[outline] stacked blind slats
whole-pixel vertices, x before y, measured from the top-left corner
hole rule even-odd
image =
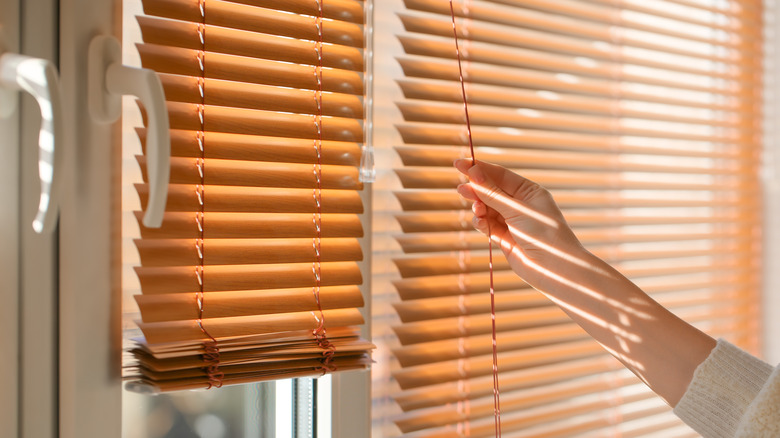
[[[143,320],[138,323],[144,335],[134,350],[137,361],[128,376],[138,384],[165,391],[310,375],[367,367],[372,345],[359,337],[362,274],[358,264],[363,258],[361,244],[362,184],[358,177],[364,118],[363,1],[325,0],[321,13],[317,2],[189,0],[145,0],[144,15],[138,17],[144,43],[137,45],[143,66],[157,71],[164,86],[171,123],[172,150],[170,191],[162,228],[142,228],[136,244],[142,262],[137,271],[142,293],[136,296]],[[326,347],[312,335],[323,320],[327,341],[336,349],[332,359],[326,359]],[[203,355],[212,336],[220,350],[216,371]],[[149,193],[146,184],[136,185],[143,206]],[[138,128],[143,144],[147,130]],[[138,156],[143,171],[146,158]]]

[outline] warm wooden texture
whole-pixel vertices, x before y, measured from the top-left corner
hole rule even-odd
[[[300,163],[315,164],[319,161],[324,165],[341,165],[358,166],[360,161],[361,144],[352,142],[322,141],[321,154],[319,160],[314,146],[316,140],[284,137],[274,137],[210,132],[202,134],[205,159],[218,159],[244,161],[261,161],[287,163]],[[171,157],[182,157],[201,158],[201,153],[199,148],[197,131],[171,130]],[[145,152],[146,129],[138,127],[137,131]]]
[[[312,189],[290,189],[271,187],[251,187],[207,186],[204,198],[204,212],[247,213],[315,213],[317,209]],[[363,207],[359,194],[351,190],[338,190],[328,189],[322,191],[322,213],[363,213]],[[200,212],[197,185],[170,184],[166,210],[172,212]],[[146,204],[148,196],[148,185],[137,183],[136,187],[142,204]]]
[[[135,240],[141,266],[135,267],[142,292],[135,297],[142,316],[139,326],[144,335],[132,350],[135,360],[123,371],[131,389],[174,391],[306,376],[319,376],[327,372],[368,368],[372,344],[360,338],[363,274],[358,263],[363,257],[359,169],[364,131],[364,19],[363,0],[330,0],[326,2],[261,0],[143,0],[145,16],[137,17],[144,42],[137,45],[143,67],[157,71],[166,96],[171,130],[171,156],[169,193],[162,227],[144,228],[141,211],[134,211],[142,237]],[[142,206],[147,203],[148,185],[135,182]],[[147,157],[136,156],[145,183]],[[145,154],[147,129],[136,128]],[[139,102],[145,125],[147,113]]]
[[[582,62],[571,56],[519,48],[494,47],[486,44],[475,43],[461,55],[465,61],[475,62],[503,67],[511,67],[528,68],[545,71],[558,72],[602,79],[607,78],[620,78],[625,81],[697,91],[717,92],[729,95],[735,93],[731,88],[711,86],[704,82],[710,75],[683,73],[674,74],[670,71],[664,71],[665,75],[661,76],[654,74],[640,74],[624,68],[621,64],[612,63]],[[399,37],[406,54],[448,59],[454,59],[455,55],[450,42],[412,36]],[[754,85],[752,80],[740,81],[740,87],[749,87]],[[722,76],[722,74],[716,73],[711,76]],[[737,93],[741,89],[735,86]],[[573,83],[576,79],[569,78]]]
[[[312,90],[317,90],[316,66],[291,63],[250,57],[208,52],[203,58],[205,77],[245,83],[254,83]],[[190,76],[201,76],[200,65],[198,59],[198,50],[152,44],[141,44],[137,46],[143,66],[162,73]],[[322,91],[363,95],[363,72],[335,68],[323,68],[322,83]]]
[[[578,188],[583,189],[614,190],[641,189],[658,191],[665,190],[694,191],[700,190],[713,191],[725,191],[737,189],[742,181],[747,180],[747,176],[737,175],[722,176],[716,183],[704,176],[698,178],[691,176],[687,178],[661,179],[654,175],[632,175],[626,172],[615,171],[611,172],[582,172],[563,170],[550,170],[524,169],[522,175],[550,189],[565,189]],[[463,181],[461,174],[453,168],[429,169],[422,173],[413,168],[395,170],[404,188],[454,188]]]
[[[625,153],[618,155],[602,151],[587,152],[518,148],[514,149],[506,148],[499,150],[487,147],[475,147],[475,153],[479,153],[482,160],[498,164],[515,169],[564,169],[588,171],[606,171],[619,169],[624,171],[678,174],[721,175],[739,174],[741,164],[750,158],[730,155],[714,150],[710,153],[702,152],[700,157],[669,159],[665,157],[658,159],[650,154],[635,154]],[[433,145],[416,145],[412,146],[399,146],[395,148],[405,166],[424,166],[450,168],[454,160],[461,157],[463,150]],[[686,151],[677,151],[682,155]],[[663,151],[658,151],[659,156]]]
[[[315,313],[308,311],[295,313],[284,313],[238,317],[206,319],[203,323],[210,335],[218,339],[239,336],[244,336],[256,334],[279,333],[290,331],[314,330],[318,325]],[[207,340],[197,323],[193,320],[148,323],[140,322],[139,326],[143,332],[147,342],[154,344],[198,340]],[[327,310],[323,312],[327,324],[335,327],[342,326],[359,325],[364,322],[360,313],[356,308],[339,310]]]
[[[204,184],[210,186],[271,187],[300,188],[314,188],[318,187],[315,172],[318,168],[321,173],[320,188],[327,189],[362,190],[363,186],[358,177],[358,169],[353,166],[337,166],[329,165],[317,166],[309,164],[210,159],[206,159],[201,162]],[[171,157],[170,184],[201,184],[201,179],[197,158]],[[142,156],[136,156],[142,169],[144,181],[147,181],[146,168],[146,159]]]
[[[208,224],[204,231],[204,239],[223,238],[313,238],[316,236],[312,213],[241,213],[205,212],[202,222]],[[191,239],[200,238],[195,212],[166,212],[160,228],[146,228],[141,224],[142,212],[135,213],[143,239]],[[345,237],[363,237],[363,231],[360,219],[356,214],[327,214],[322,216],[322,238]]]
[[[611,64],[618,59],[625,63],[645,66],[695,74],[706,74],[711,73],[719,77],[729,77],[729,75],[712,70],[712,65],[701,61],[720,62],[740,62],[740,56],[746,55],[735,51],[729,51],[727,55],[716,55],[705,52],[683,51],[687,64],[683,65],[666,60],[640,56],[625,49],[622,45],[606,42],[597,46],[591,40],[553,34],[536,30],[476,22],[465,20],[460,22],[458,40],[488,43],[510,47],[526,48],[538,51],[567,54],[583,57],[588,56]],[[399,14],[406,31],[452,38],[452,25],[449,17],[433,18]],[[673,50],[679,54],[680,50]]]
[[[209,292],[203,294],[203,319],[294,312],[315,311],[319,308],[311,288],[248,290],[228,292]],[[196,301],[190,293],[179,294],[135,295],[144,322],[153,322],[197,319],[200,314]],[[332,286],[320,288],[320,305],[324,310],[357,307],[362,307],[364,302],[358,286]]]
[[[699,108],[709,108],[721,110],[733,110],[746,105],[745,101],[740,99],[749,97],[751,91],[747,89],[720,90],[712,87],[706,90],[696,92],[670,87],[655,86],[651,87],[642,87],[637,84],[624,81],[619,82],[604,78],[581,76],[575,77],[559,74],[555,72],[535,70],[529,67],[507,67],[469,63],[463,64],[464,82],[519,88],[526,88],[542,90],[549,96],[551,91],[585,95],[591,95],[659,103],[691,106]],[[455,60],[450,57],[442,58],[419,58],[403,57],[398,60],[407,77],[442,79],[452,81],[458,81],[458,68]],[[713,102],[707,92],[724,97]]]
[[[617,115],[628,118],[664,121],[678,123],[704,124],[721,127],[738,126],[748,122],[739,113],[732,111],[712,112],[680,104],[654,104],[628,101],[610,96],[589,96],[556,93],[516,87],[470,84],[466,90],[468,102],[473,105],[487,105],[500,108],[547,110],[569,113],[607,115],[613,117]],[[457,82],[424,82],[405,79],[398,82],[406,98],[428,101],[462,103],[461,90]]]
[[[640,47],[676,51],[674,47],[660,43],[654,40],[644,40],[619,31],[626,29],[636,29],[673,37],[729,47],[736,47],[740,42],[734,38],[723,40],[712,37],[699,36],[692,32],[683,30],[682,26],[670,28],[659,25],[647,25],[637,22],[622,21],[617,8],[602,8],[588,3],[565,1],[553,3],[546,2],[554,13],[544,13],[531,8],[524,8],[526,0],[511,1],[503,0],[517,8],[506,8],[483,2],[465,7],[461,4],[454,4],[454,11],[457,17],[464,17],[483,22],[526,27],[556,33],[575,35],[582,38],[610,41],[616,38],[615,31],[620,32],[618,37],[622,43]],[[432,12],[446,16],[450,15],[449,5],[435,0],[404,0],[408,9]],[[576,19],[559,12],[565,9],[565,5],[576,8],[579,16],[588,15],[592,18],[598,17],[596,21]]]
[[[259,33],[206,25],[204,30],[208,35],[205,44],[205,51],[310,65],[318,65],[317,42],[312,41],[292,39],[280,36]],[[182,22],[144,16],[140,16],[138,19],[144,43],[200,50],[201,44],[198,35],[198,23]],[[359,71],[364,69],[362,48],[325,43],[322,49],[322,62],[325,67]]]
[[[249,265],[220,265],[203,267],[203,290],[207,292],[312,287],[316,285],[312,269],[312,263],[287,263],[283,264]],[[194,298],[194,293],[200,289],[195,266],[167,266],[165,267],[137,267],[136,271],[144,294],[192,293]],[[358,285],[362,283],[362,274],[356,262],[321,262],[322,277],[321,286]]]
[[[660,139],[642,138],[630,139],[615,135],[604,135],[580,132],[576,133],[552,130],[486,127],[474,125],[472,131],[474,144],[482,147],[545,149],[610,152],[617,153],[621,152],[641,154],[701,157],[713,154],[703,145],[695,142],[670,139]],[[406,144],[461,146],[468,146],[466,128],[459,126],[440,126],[418,123],[409,123],[397,127]],[[718,153],[722,155],[731,152],[732,157],[739,147],[749,143],[748,138],[743,141],[725,144]]]
[[[635,126],[612,117],[562,113],[557,111],[502,108],[479,105],[470,105],[470,122],[482,126],[493,126],[502,128],[559,130],[565,132],[578,132],[645,137],[654,137],[687,141],[714,142],[737,142],[743,133],[736,129],[723,128],[716,134],[712,134],[709,125],[698,124],[668,123],[644,128]],[[411,101],[397,104],[405,119],[410,122],[417,122],[462,125],[465,121],[464,115],[456,110],[463,104],[426,103]]]
[[[286,89],[271,85],[251,84],[225,80],[205,79],[203,82],[205,105],[307,114],[319,114],[319,109],[326,116],[363,119],[363,102],[361,97],[351,94],[325,93],[318,95],[314,90]],[[167,101],[194,103],[201,103],[199,92],[200,79],[195,77],[183,77],[176,75],[160,74]]]
[[[666,211],[657,209],[651,214],[647,213],[639,214],[628,214],[617,208],[599,208],[591,210],[573,210],[563,213],[570,225],[577,227],[603,226],[605,216],[610,218],[609,223],[618,226],[649,225],[710,224],[717,224],[726,223],[743,227],[748,225],[750,218],[744,217],[736,211],[717,212],[711,216],[702,213],[686,214],[674,210]],[[443,212],[430,211],[422,213],[410,213],[400,214],[396,218],[403,231],[409,233],[432,232],[473,231],[468,211],[454,212]]]
[[[325,18],[335,19],[363,24],[364,22],[364,0],[329,0],[322,4],[322,13]],[[286,0],[281,2],[277,0],[233,0],[234,2],[261,7],[314,16],[319,15],[319,9],[317,3],[306,0]]]
[[[258,110],[207,105],[204,109],[205,133],[222,133],[294,138],[316,140],[321,136],[323,140],[346,142],[363,142],[363,124],[362,119],[326,116],[320,118],[312,114],[301,114],[283,113],[265,110]],[[193,103],[167,102],[170,126],[172,129],[193,131],[200,130],[199,105]],[[321,132],[316,128],[316,123],[321,123]]]
[[[284,36],[297,39],[315,40],[319,38],[314,15],[310,16],[286,13],[272,9],[261,8],[231,1],[209,0],[205,7],[205,24],[249,31]],[[188,0],[145,0],[143,4],[145,14],[152,16],[156,16],[191,22],[201,22],[201,14],[198,3]],[[358,23],[328,19],[323,21],[322,37],[325,42],[363,48],[363,35],[362,22]]]
[[[209,266],[214,265],[251,264],[303,263],[308,262],[313,263],[318,260],[312,239],[286,239],[214,239],[204,240],[200,250],[203,255],[203,264]],[[191,239],[137,239],[136,243],[143,266],[196,266],[199,262],[199,251]],[[353,238],[324,238],[320,243],[320,260],[324,262],[343,261],[359,261],[364,258],[359,242]]]

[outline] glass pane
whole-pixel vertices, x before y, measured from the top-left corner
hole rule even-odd
[[[176,392],[158,395],[139,394],[124,390],[123,403],[123,438],[174,438],[191,437],[214,438],[239,437],[251,438],[275,436],[274,422],[275,400],[275,381],[260,384],[233,386],[209,390]]]

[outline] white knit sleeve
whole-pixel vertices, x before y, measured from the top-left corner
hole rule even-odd
[[[755,437],[758,438],[773,438],[780,437],[780,367],[776,367],[764,386],[754,401],[752,402],[738,427],[736,437],[741,438]]]
[[[708,358],[697,368],[687,390],[675,408],[674,413],[705,438],[730,438],[737,437],[738,430],[742,428],[741,424],[747,417],[748,410],[761,392],[773,371],[773,367],[754,357],[724,340],[720,339]],[[759,437],[763,435],[742,435]]]

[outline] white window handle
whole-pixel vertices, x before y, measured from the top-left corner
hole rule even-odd
[[[33,229],[38,233],[48,232],[54,229],[58,212],[57,186],[54,181],[60,176],[61,165],[63,127],[62,122],[62,107],[57,68],[47,60],[11,53],[2,53],[0,57],[0,88],[7,89],[0,97],[0,117],[6,117],[16,110],[16,90],[24,90],[33,96],[39,105],[41,114],[41,124],[38,143],[39,153],[38,165],[41,188],[38,211],[32,223]]]
[[[155,72],[149,69],[129,67],[121,64],[121,45],[115,38],[107,36],[97,36],[90,42],[88,64],[88,101],[90,113],[93,119],[101,123],[113,123],[118,119],[121,111],[121,95],[133,95],[139,98],[147,111],[149,124],[146,148],[149,189],[149,196],[143,221],[144,226],[156,228],[161,225],[166,205],[170,170],[170,136],[168,115],[162,83]]]

